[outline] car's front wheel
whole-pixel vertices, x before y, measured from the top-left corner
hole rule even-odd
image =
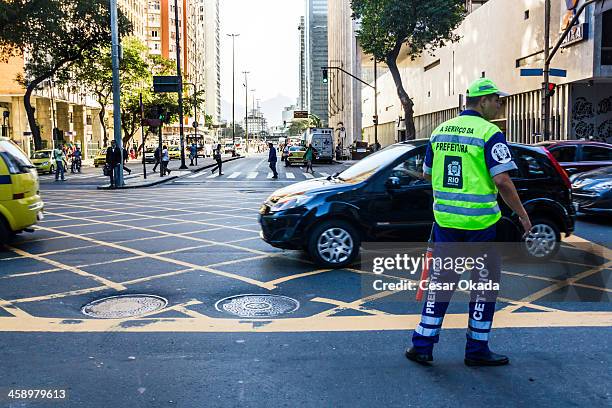
[[[561,236],[559,228],[553,220],[537,217],[531,220],[532,224],[532,228],[529,234],[524,240],[524,248],[528,257],[534,260],[544,261],[548,260],[555,256],[560,247]]]
[[[331,268],[341,268],[351,263],[358,254],[360,246],[360,238],[355,228],[348,222],[339,220],[337,221],[328,220],[323,222],[315,227],[311,232],[308,244],[308,252],[317,264]]]

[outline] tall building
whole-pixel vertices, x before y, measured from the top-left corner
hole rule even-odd
[[[146,43],[148,30],[147,22],[148,6],[148,0],[119,0],[118,5],[127,18],[132,22],[133,30],[132,35],[138,38],[142,41]]]
[[[299,89],[298,108],[301,110],[308,110],[309,103],[308,98],[308,73],[306,49],[305,17],[301,16],[299,26],[298,24],[300,49],[299,54]]]
[[[361,94],[362,84],[345,74],[337,70],[329,70],[329,126],[335,128],[336,142],[346,148],[356,140],[361,140],[362,121]],[[328,20],[328,43],[329,65],[341,68],[357,77],[362,79],[362,53],[356,37],[357,24],[352,18],[351,0],[346,0],[329,1]],[[372,119],[374,112],[368,112],[368,116]]]
[[[307,7],[305,20],[307,76],[308,76],[308,106],[310,113],[319,117],[324,126],[328,126],[328,93],[327,84],[323,82],[322,67],[328,66],[328,9],[327,0],[307,0]]]
[[[206,94],[206,113],[212,116],[214,124],[219,124],[221,120],[221,61],[220,38],[220,11],[219,0],[200,0],[204,5],[204,15],[201,21],[204,30],[203,35],[203,45],[205,52],[205,57],[202,64],[198,68],[204,70],[204,79]]]

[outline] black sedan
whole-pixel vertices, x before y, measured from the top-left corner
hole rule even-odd
[[[275,247],[290,249],[305,249],[318,264],[328,267],[342,267],[351,263],[359,252],[361,241],[398,242],[427,241],[433,220],[431,184],[421,178],[427,140],[418,140],[392,145],[364,159],[342,172],[333,176],[301,182],[279,190],[272,194],[261,207],[259,220],[262,230],[261,235],[264,240]],[[574,231],[575,212],[572,204],[570,180],[549,152],[542,148],[516,144],[510,144],[517,167],[511,174],[524,205],[532,220],[533,228],[525,243],[526,254],[539,259],[548,259],[556,253],[563,232],[566,236]],[[500,198],[500,205],[503,217],[498,230],[498,240],[506,242],[519,242],[523,234],[518,219]]]
[[[573,193],[573,197],[579,211],[586,213],[612,215],[612,166],[606,167],[579,174],[572,177]]]

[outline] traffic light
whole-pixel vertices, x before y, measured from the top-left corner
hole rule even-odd
[[[543,83],[543,88],[545,89],[545,93],[547,97],[552,97],[555,93],[557,85],[554,83],[547,83],[549,84]]]
[[[323,83],[326,84],[327,84],[329,80],[328,77],[328,70],[325,68],[324,68],[322,73],[323,75]]]

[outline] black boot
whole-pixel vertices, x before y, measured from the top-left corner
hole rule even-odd
[[[509,363],[509,359],[507,356],[491,352],[482,355],[474,356],[466,356],[464,360],[465,365],[470,366],[498,366],[505,365]]]
[[[429,365],[429,362],[433,361],[433,355],[430,353],[420,353],[413,347],[411,348],[406,350],[405,355],[408,359],[422,365]]]

